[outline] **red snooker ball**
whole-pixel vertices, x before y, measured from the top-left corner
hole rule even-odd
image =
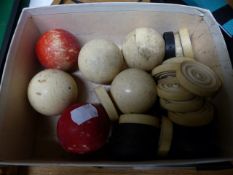
[[[66,151],[73,153],[79,154],[83,154],[90,153],[96,151],[101,148],[105,144],[107,140],[109,135],[110,123],[109,119],[103,107],[99,105],[90,104],[86,103],[87,104],[76,104],[69,107],[65,109],[58,122],[57,127],[57,135],[61,145]]]
[[[59,69],[65,71],[70,71],[74,70],[77,65],[77,61],[79,52],[80,50],[80,46],[77,40],[74,35],[69,32],[62,29],[53,29],[41,35],[36,44],[35,50],[39,61],[45,68],[50,68]]]

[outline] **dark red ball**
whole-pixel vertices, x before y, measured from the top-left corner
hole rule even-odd
[[[67,151],[73,153],[79,154],[83,154],[90,153],[96,151],[101,148],[105,144],[107,140],[109,135],[110,123],[109,119],[103,107],[99,105],[95,105],[86,103],[88,104],[76,104],[69,107],[65,109],[58,122],[57,127],[57,135],[61,145]]]

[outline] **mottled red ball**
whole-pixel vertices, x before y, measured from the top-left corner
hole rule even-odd
[[[40,36],[36,44],[35,51],[38,59],[41,64],[46,68],[50,68],[59,69],[65,71],[70,71],[74,70],[77,65],[77,61],[79,52],[80,50],[80,46],[77,40],[74,35],[67,31],[62,29],[54,29],[46,32]]]

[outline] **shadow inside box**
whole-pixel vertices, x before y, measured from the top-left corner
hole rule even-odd
[[[220,151],[218,147],[216,145],[216,135],[215,131],[216,129],[216,125],[214,121],[209,124],[205,126],[197,127],[188,127],[180,126],[176,124],[173,124],[173,138],[171,147],[170,151],[170,155],[172,159],[183,159],[196,158],[194,159],[203,158],[213,158],[219,156],[220,156]]]
[[[173,160],[196,159],[212,158],[221,156],[219,150],[214,143],[214,135],[211,133],[214,126],[213,124],[209,124],[208,126],[196,128],[195,129],[186,127],[174,126],[174,131],[172,145],[170,151],[167,156],[163,157],[159,157],[156,153],[156,149],[153,150],[151,149],[147,151],[150,155],[141,156],[134,156],[135,150],[138,151],[138,148],[147,148],[147,145],[142,146],[138,146],[132,147],[132,151],[128,146],[132,146],[132,144],[119,144],[119,138],[121,141],[123,137],[118,138],[117,136],[118,140],[111,141],[103,147],[95,152],[83,155],[80,155],[66,152],[60,145],[57,141],[47,141],[47,144],[45,141],[41,140],[47,146],[45,147],[39,145],[37,146],[41,148],[35,154],[35,160],[58,161],[64,162],[65,161],[77,163],[80,162],[106,162],[104,161],[124,162],[128,161],[132,162],[170,160],[175,161]],[[146,151],[139,151],[138,155],[142,154]],[[116,151],[113,155],[112,151]],[[135,129],[139,127],[134,126]],[[127,129],[130,126],[126,126]],[[111,145],[114,144],[114,147]],[[143,140],[147,140],[146,138]],[[122,148],[127,147],[124,149]],[[127,155],[127,157],[124,156]]]
[[[233,67],[233,46],[232,48],[233,44],[233,38],[228,35],[227,35],[225,31],[221,29],[221,31],[224,37],[227,47],[229,54],[231,62],[232,69]]]

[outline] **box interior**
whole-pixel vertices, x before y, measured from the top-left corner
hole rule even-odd
[[[50,29],[57,28],[61,28],[69,31],[77,37],[81,45],[90,40],[96,38],[101,38],[111,40],[115,42],[120,48],[125,37],[129,32],[138,27],[152,27],[162,34],[164,31],[172,31],[176,32],[182,27],[187,27],[190,32],[195,55],[195,58],[213,68],[221,77],[224,83],[221,91],[215,98],[215,104],[218,111],[217,124],[216,145],[221,148],[220,157],[233,157],[232,129],[233,119],[233,112],[231,108],[233,101],[230,95],[230,87],[225,85],[233,82],[225,76],[224,69],[231,73],[230,77],[232,77],[232,70],[229,70],[230,62],[226,64],[228,59],[223,57],[216,48],[222,43],[222,35],[218,36],[219,40],[214,39],[214,35],[219,35],[219,31],[214,34],[211,30],[211,26],[217,25],[212,21],[207,21],[206,15],[210,18],[207,14],[202,15],[198,15],[199,11],[189,8],[190,13],[182,12],[182,7],[171,5],[161,9],[154,4],[154,9],[140,10],[131,9],[127,10],[91,10],[93,5],[90,6],[90,10],[68,10],[71,9],[82,9],[83,5],[75,6],[71,6],[46,8],[28,9],[23,11],[15,34],[10,48],[4,73],[0,96],[0,161],[17,161],[19,162],[24,160],[45,162],[48,161],[65,162],[72,161],[108,161],[104,153],[98,153],[90,158],[84,158],[80,156],[71,156],[63,151],[57,141],[56,134],[56,122],[60,116],[50,117],[40,116],[31,107],[27,100],[27,87],[30,80],[41,68],[36,58],[34,51],[34,46],[36,41],[40,35]],[[94,84],[83,79],[81,73],[77,71],[72,74],[77,78],[79,89],[79,101],[98,102],[93,91]],[[222,62],[228,66],[222,67]]]

